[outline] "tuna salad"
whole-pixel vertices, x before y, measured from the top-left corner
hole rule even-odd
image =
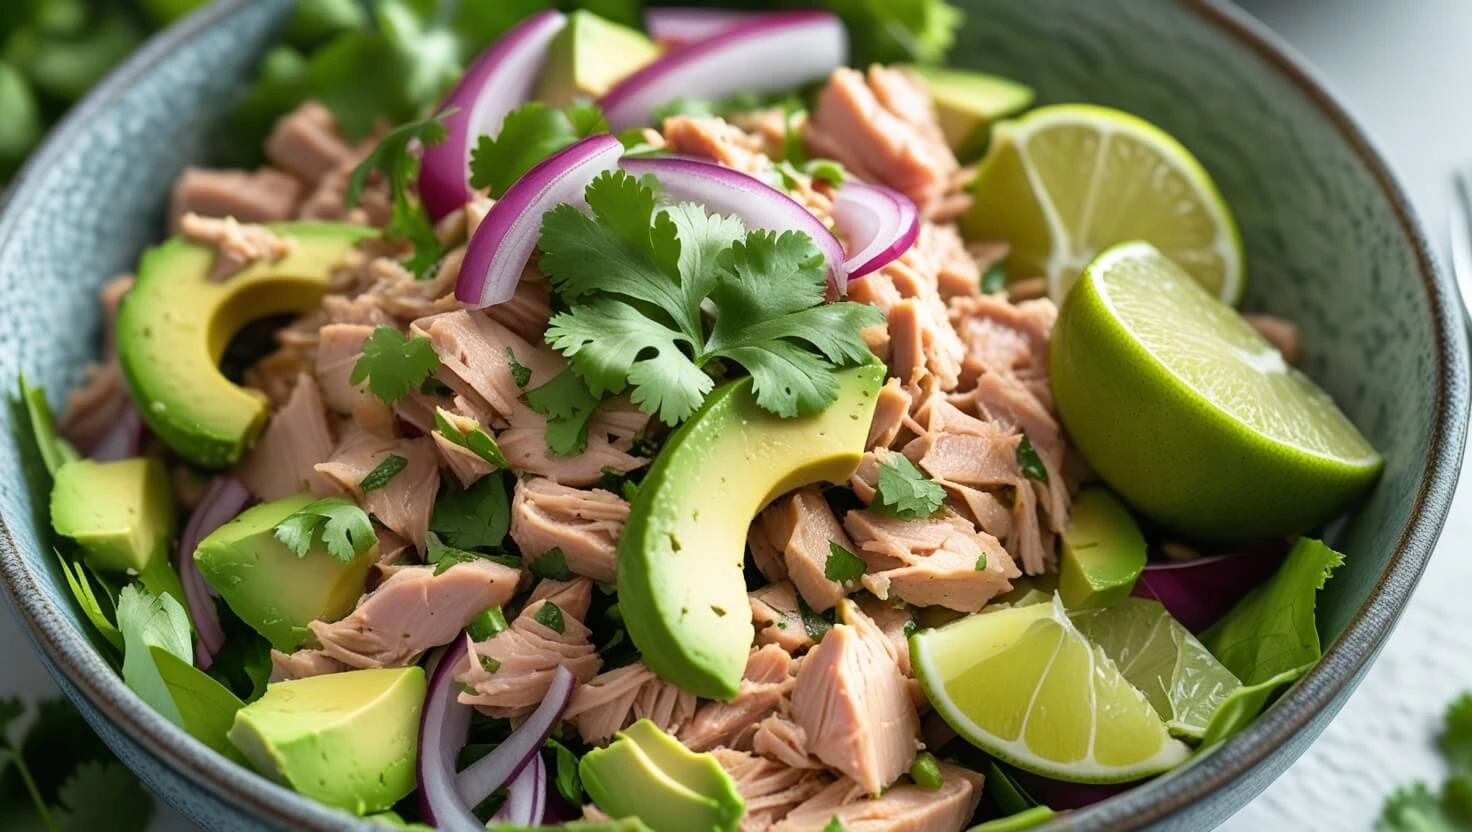
[[[49,503],[60,568],[99,649],[141,700],[218,753],[311,799],[393,828],[773,832],[1013,830],[1043,823],[1210,753],[1272,704],[1320,658],[1313,599],[1343,556],[1311,537],[1373,487],[1382,461],[1344,413],[1296,367],[1315,344],[1289,320],[1235,311],[1251,273],[1231,211],[1201,162],[1160,128],[1116,109],[1036,102],[1024,83],[942,62],[960,13],[935,0],[918,32],[876,11],[651,8],[614,19],[532,3],[432,38],[468,1],[430,17],[388,0],[317,53],[359,47],[355,95],[308,86],[276,99],[293,46],[271,52],[249,105],[271,115],[259,164],[185,169],[174,187],[165,240],[101,289],[102,351],[52,417],[46,392],[20,380],[36,460],[50,473]],[[391,65],[417,79],[418,99],[375,98],[375,38],[394,45],[412,23],[421,49]]]

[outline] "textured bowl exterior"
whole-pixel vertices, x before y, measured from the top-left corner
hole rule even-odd
[[[1250,264],[1245,308],[1292,317],[1302,328],[1306,368],[1340,403],[1388,460],[1384,476],[1365,504],[1329,534],[1348,560],[1319,602],[1327,656],[1314,671],[1248,730],[1188,765],[1127,794],[1061,818],[1046,828],[1059,830],[1206,829],[1222,821],[1276,777],[1321,731],[1365,672],[1408,599],[1445,520],[1462,455],[1468,402],[1467,345],[1448,282],[1438,271],[1406,198],[1356,125],[1290,53],[1257,26],[1214,0],[956,0],[969,16],[952,57],[957,64],[1001,72],[1038,87],[1040,102],[1085,101],[1121,107],[1159,124],[1194,151],[1217,181],[1241,224]],[[94,291],[108,276],[131,269],[140,250],[158,235],[171,182],[187,163],[205,158],[206,139],[246,80],[293,0],[222,0],[151,42],[73,113],[26,169],[0,215],[0,383],[9,400],[20,371],[55,394],[69,386],[96,349],[99,316]],[[107,742],[156,792],[206,828],[236,830],[372,829],[230,764],[147,708],[93,650],[50,552],[44,501],[32,497],[39,461],[0,440],[0,578],[53,676]],[[0,435],[14,436],[14,407],[0,409]]]

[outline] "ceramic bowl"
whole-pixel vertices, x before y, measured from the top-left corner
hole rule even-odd
[[[1310,674],[1249,729],[1165,777],[1055,822],[1057,830],[1208,829],[1259,792],[1313,741],[1362,677],[1410,596],[1446,517],[1462,455],[1468,398],[1466,340],[1448,282],[1439,272],[1405,194],[1361,130],[1292,53],[1241,12],[1209,0],[957,0],[969,19],[953,53],[957,64],[1009,74],[1036,86],[1043,102],[1086,101],[1122,107],[1162,126],[1194,151],[1216,179],[1240,221],[1250,263],[1246,308],[1293,318],[1302,328],[1305,369],[1335,397],[1388,460],[1374,494],[1329,535],[1348,558],[1319,603],[1326,657]],[[98,346],[98,284],[133,265],[141,249],[159,236],[170,183],[187,163],[208,159],[207,137],[247,82],[292,0],[222,0],[150,42],[71,114],[23,172],[0,216],[0,388],[13,392],[19,371],[54,392],[66,389]],[[91,648],[49,549],[44,503],[32,497],[33,463],[8,440],[0,443],[0,577],[49,671],[111,747],[158,794],[204,826],[215,829],[335,830],[367,827],[231,764],[146,707]],[[0,434],[13,435],[11,410],[0,413]]]

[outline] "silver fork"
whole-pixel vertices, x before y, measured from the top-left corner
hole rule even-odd
[[[1460,171],[1454,174],[1450,230],[1451,264],[1457,294],[1468,326],[1472,328],[1472,312],[1467,304],[1472,295],[1472,175]]]

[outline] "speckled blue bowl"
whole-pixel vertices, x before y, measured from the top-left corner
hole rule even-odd
[[[954,53],[957,63],[1000,72],[1034,83],[1044,101],[1093,101],[1127,109],[1158,123],[1195,151],[1218,182],[1240,220],[1249,256],[1247,307],[1293,318],[1302,326],[1306,368],[1340,403],[1388,458],[1378,490],[1333,535],[1348,560],[1319,603],[1327,654],[1318,667],[1249,730],[1166,777],[1055,822],[1056,830],[1208,829],[1260,791],[1304,749],[1331,719],[1381,647],[1432,552],[1456,483],[1466,430],[1468,391],[1467,343],[1447,280],[1438,271],[1406,197],[1357,125],[1287,49],[1241,14],[1212,0],[959,0],[970,18]],[[205,139],[244,84],[293,0],[223,0],[154,40],[78,107],[24,171],[0,217],[0,388],[12,392],[20,370],[53,392],[65,389],[94,350],[99,320],[94,291],[103,280],[132,266],[140,250],[160,232],[169,185],[187,162],[207,158]],[[7,440],[0,443],[0,577],[49,670],[110,746],[162,797],[209,829],[308,830],[370,828],[232,765],[147,708],[92,650],[49,551],[43,504],[32,498],[30,462]],[[0,414],[0,433],[14,435],[9,409]]]

